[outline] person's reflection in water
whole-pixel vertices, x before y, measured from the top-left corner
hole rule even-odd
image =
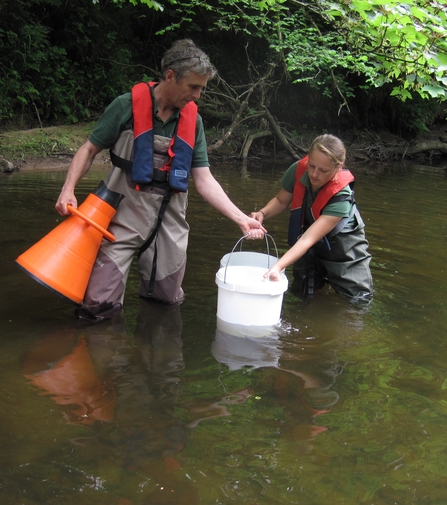
[[[182,467],[178,455],[186,443],[186,435],[189,431],[175,415],[175,406],[179,399],[181,374],[184,367],[182,349],[182,320],[179,306],[141,300],[133,337],[127,335],[121,316],[115,317],[112,321],[64,332],[65,338],[59,334],[42,340],[27,358],[25,364],[25,376],[44,394],[50,395],[56,403],[63,406],[65,419],[71,423],[91,424],[89,437],[73,439],[77,454],[89,461],[108,459],[126,479],[136,480],[139,487],[148,482],[157,482],[155,491],[150,491],[145,499],[150,503],[193,504],[198,502],[197,488],[176,478],[173,472]],[[137,480],[144,474],[144,483]],[[108,421],[107,425],[96,421]]]
[[[322,360],[318,367],[304,365],[300,363],[296,366],[289,362],[288,368],[281,365],[281,357],[284,353],[284,344],[278,335],[269,335],[265,337],[251,336],[248,328],[241,332],[241,328],[234,325],[223,324],[218,322],[215,339],[212,348],[212,353],[217,361],[226,365],[232,371],[248,368],[252,370],[257,369],[256,380],[256,388],[251,393],[260,397],[265,402],[272,403],[272,407],[279,404],[284,410],[287,419],[280,428],[283,435],[294,440],[304,440],[309,439],[328,429],[316,424],[316,416],[330,412],[332,406],[336,404],[339,398],[338,392],[330,390],[338,374],[333,365]],[[325,368],[321,374],[321,364]]]

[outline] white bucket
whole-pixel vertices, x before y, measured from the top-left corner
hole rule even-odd
[[[266,270],[270,269],[278,260],[276,256],[255,252],[238,251],[236,252],[229,253],[222,257],[220,263],[220,267],[225,267],[228,263],[230,261],[229,265],[234,266],[238,266],[242,265],[247,266],[257,266],[262,267]]]
[[[214,280],[218,286],[217,317],[229,323],[250,326],[268,326],[278,324],[280,320],[283,296],[288,286],[288,280],[284,273],[280,273],[280,281],[271,281],[262,277],[266,272],[266,266],[237,265],[233,267],[231,264],[219,269]]]

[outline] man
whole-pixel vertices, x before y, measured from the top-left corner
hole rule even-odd
[[[68,215],[67,204],[78,207],[74,192],[77,183],[89,169],[96,155],[106,148],[110,148],[113,168],[106,182],[108,189],[123,194],[124,198],[109,228],[116,238],[116,242],[103,241],[78,316],[85,319],[100,320],[111,318],[121,311],[127,278],[133,257],[138,251],[138,267],[141,281],[139,295],[170,303],[181,303],[185,297],[181,286],[185,270],[189,227],[186,221],[187,191],[188,180],[191,175],[199,193],[209,204],[238,225],[244,235],[250,234],[250,238],[262,238],[266,231],[258,221],[246,215],[234,205],[210,172],[203,126],[196,104],[208,81],[217,72],[207,56],[191,40],[185,39],[176,42],[165,54],[161,63],[162,76],[159,83],[139,83],[129,93],[120,96],[109,105],[88,140],[80,148],[74,157],[67,173],[66,179],[56,204],[57,211],[62,215]]]

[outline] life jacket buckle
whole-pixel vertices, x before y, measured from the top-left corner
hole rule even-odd
[[[153,181],[161,182],[165,182],[169,180],[169,172],[165,170],[163,170],[155,169],[153,175]]]

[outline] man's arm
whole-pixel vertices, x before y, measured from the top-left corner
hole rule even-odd
[[[263,238],[267,231],[259,222],[243,213],[229,198],[221,186],[213,176],[210,171],[209,167],[198,167],[192,169],[192,176],[197,190],[202,197],[213,207],[238,225],[245,236],[250,232],[250,238],[254,239],[259,238]]]
[[[62,215],[68,215],[69,213],[66,207],[68,204],[77,209],[77,201],[74,192],[76,186],[79,181],[90,168],[93,161],[97,154],[102,151],[102,148],[96,146],[88,140],[78,149],[69,167],[64,184],[55,206],[56,210]]]

